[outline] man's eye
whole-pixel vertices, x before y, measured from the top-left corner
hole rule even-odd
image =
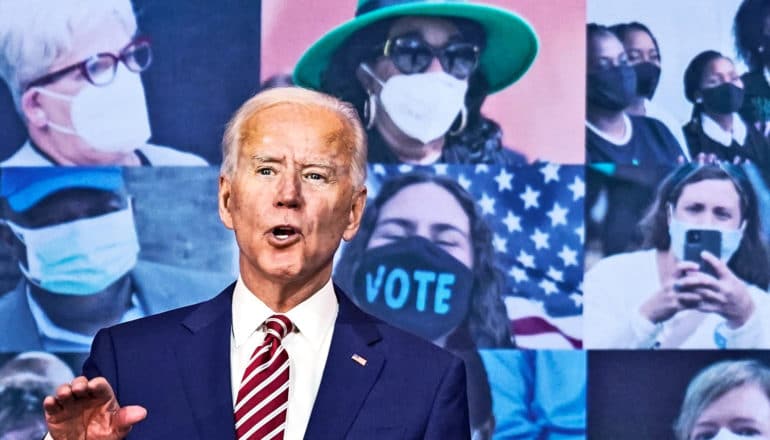
[[[257,170],[257,174],[261,175],[265,175],[265,176],[274,174],[273,170],[269,168],[261,168]]]
[[[305,176],[310,180],[325,180],[325,177],[322,175],[318,173],[309,173]]]

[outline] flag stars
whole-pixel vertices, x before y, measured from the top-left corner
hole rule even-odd
[[[433,167],[436,175],[447,175],[448,164],[434,164]]]
[[[479,205],[482,209],[482,213],[485,214],[494,215],[495,213],[494,205],[496,200],[493,198],[489,197],[486,193],[482,193],[482,197],[479,201]]]
[[[521,217],[514,215],[512,211],[509,210],[506,216],[502,221],[505,225],[510,233],[517,231],[522,231],[521,222]]]
[[[573,265],[576,266],[578,265],[577,258],[577,252],[569,247],[564,245],[561,251],[556,255],[562,260],[565,267]]]
[[[579,176],[575,176],[574,180],[571,184],[567,186],[572,193],[573,197],[573,201],[577,200],[584,197],[585,193],[585,184],[583,180]]]
[[[377,164],[373,165],[373,170],[374,174],[381,175],[383,175],[383,177],[386,173],[385,167],[381,164]]]
[[[524,202],[524,206],[525,210],[532,208],[538,208],[539,206],[538,198],[541,192],[533,190],[528,184],[525,189],[525,192],[520,195],[520,197]]]
[[[477,164],[475,168],[475,172],[478,174],[486,173],[490,170],[489,169],[488,165],[484,164]]]
[[[572,300],[576,307],[582,307],[583,303],[583,296],[579,294],[575,293],[569,295],[569,298]]]
[[[524,266],[528,268],[533,268],[535,267],[534,260],[534,256],[527,253],[523,250],[521,250],[519,254],[516,258],[516,260]]]
[[[516,282],[520,283],[524,281],[528,280],[528,277],[525,270],[515,266],[510,269],[509,274],[510,276],[514,278]]]
[[[544,291],[546,295],[550,295],[558,292],[558,287],[557,289],[556,284],[549,280],[545,279],[544,279],[537,285]]]
[[[495,250],[496,251],[500,253],[507,253],[507,239],[503,238],[496,234],[493,234],[493,241],[492,239],[493,246]]]
[[[534,242],[536,250],[543,249],[547,249],[549,245],[548,244],[549,234],[546,233],[537,228],[536,228],[534,233],[529,238]]]
[[[558,182],[559,180],[558,172],[560,168],[560,165],[553,163],[549,163],[538,170],[543,174],[544,178],[544,182],[547,183],[552,180]]]
[[[501,168],[499,173],[494,179],[497,183],[498,187],[498,191],[503,192],[501,191],[508,190],[512,190],[512,180],[514,176],[513,174],[507,172],[505,168]]]
[[[562,282],[563,280],[563,272],[558,270],[553,267],[549,266],[549,268],[547,272],[547,276],[557,281]]]
[[[566,215],[569,213],[568,209],[561,207],[558,203],[554,203],[553,209],[546,214],[551,220],[551,226],[554,227],[558,225],[567,225]]]
[[[472,181],[465,176],[464,174],[460,174],[457,179],[458,182],[461,187],[467,191],[469,191],[470,187],[471,187]]]

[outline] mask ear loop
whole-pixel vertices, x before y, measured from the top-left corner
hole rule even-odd
[[[369,130],[373,128],[377,112],[377,98],[375,93],[367,88],[366,92],[368,96],[366,101],[364,103],[364,119],[366,119],[366,130]],[[381,86],[384,86],[383,82],[377,77],[366,63],[362,62],[358,66]]]

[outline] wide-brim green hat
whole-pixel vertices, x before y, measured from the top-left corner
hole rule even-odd
[[[538,51],[537,35],[531,25],[521,17],[510,11],[493,6],[469,2],[462,0],[359,0],[356,17],[331,30],[311,46],[302,56],[295,67],[293,78],[296,85],[317,89],[320,88],[322,74],[326,70],[331,57],[344,41],[357,31],[377,21],[398,16],[438,16],[463,18],[478,22],[486,31],[486,44],[480,59],[479,68],[489,84],[489,93],[503,89],[523,76],[533,62]]]

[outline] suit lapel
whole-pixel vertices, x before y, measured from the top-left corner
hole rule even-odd
[[[230,338],[232,318],[231,307],[233,284],[213,299],[203,304],[182,321],[182,336],[177,344],[176,352],[180,373],[193,416],[201,439],[224,438],[235,438],[230,373]]]
[[[319,389],[305,435],[305,439],[332,439],[343,438],[355,419],[364,401],[377,379],[384,364],[385,358],[376,348],[376,342],[380,340],[381,336],[372,318],[357,309],[338,288],[337,295],[339,303],[339,312],[336,322],[328,356]],[[359,361],[353,359],[354,354],[358,356]],[[365,365],[360,364],[365,360]]]

